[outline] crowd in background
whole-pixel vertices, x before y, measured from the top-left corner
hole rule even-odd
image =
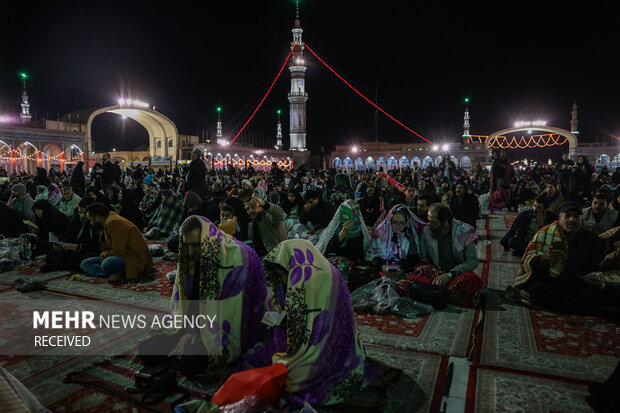
[[[619,255],[620,168],[611,174],[606,167],[597,172],[582,155],[574,162],[565,155],[557,164],[512,165],[504,152],[497,153],[489,170],[476,163],[470,170],[455,166],[447,153],[437,166],[415,166],[387,171],[344,171],[300,168],[282,171],[275,163],[269,171],[232,168],[208,171],[199,150],[193,151],[191,163],[168,171],[138,164],[124,170],[107,155],[88,172],[81,161],[70,171],[37,169],[35,176],[0,173],[5,178],[0,191],[0,232],[9,239],[31,233],[35,255],[47,256],[42,272],[63,269],[108,278],[112,284],[152,278],[153,264],[147,240],[161,240],[179,263],[174,281],[173,312],[186,312],[183,300],[223,299],[230,313],[255,314],[269,290],[270,308],[281,313],[285,310],[289,319],[284,341],[275,339],[257,344],[270,350],[266,361],[249,348],[259,342],[258,320],[244,319],[231,327],[237,338],[224,344],[228,363],[240,359],[253,368],[270,363],[271,355],[304,353],[326,373],[326,385],[319,390],[304,370],[288,390],[294,405],[302,393],[314,398],[319,405],[343,400],[335,390],[341,382],[363,372],[363,352],[355,331],[355,323],[348,293],[384,276],[394,281],[391,285],[400,296],[429,299],[435,306],[456,305],[478,307],[484,300],[484,284],[478,273],[477,222],[484,210],[520,213],[501,241],[505,249],[524,259],[513,287],[506,291],[506,298],[527,306],[533,303],[560,311],[601,315],[620,320],[617,292],[590,286],[582,276],[619,269]],[[337,364],[348,373],[327,375],[333,366],[321,364],[320,351],[309,350],[318,318],[326,314],[344,320],[340,339],[328,344],[345,350]],[[312,300],[320,312],[306,319],[299,311],[300,299]],[[225,279],[233,273],[240,280],[233,295]],[[253,301],[236,299],[242,291],[252,291]],[[230,268],[246,268],[243,277]],[[306,325],[312,336],[299,335]],[[178,337],[170,346],[188,342]]]

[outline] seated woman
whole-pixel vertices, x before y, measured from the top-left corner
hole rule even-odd
[[[327,227],[321,234],[316,246],[319,251],[324,254],[330,263],[338,269],[348,285],[352,267],[354,266],[357,261],[364,260],[366,251],[370,243],[370,236],[361,214],[359,206],[352,200],[347,200],[341,204]]]
[[[360,207],[364,222],[372,228],[377,221],[383,210],[383,205],[382,198],[378,194],[376,188],[373,186],[368,186],[365,196],[360,200]]]
[[[115,208],[120,215],[134,224],[141,231],[143,230],[145,223],[139,207],[139,202],[135,190],[124,188],[118,193],[119,203]]]
[[[35,214],[35,223],[38,228],[38,243],[33,255],[46,254],[53,246],[52,242],[58,242],[69,225],[69,218],[50,203],[48,200],[40,199],[35,202],[32,208]]]
[[[419,260],[420,252],[420,244],[419,235],[426,224],[416,216],[404,205],[398,204],[391,209],[384,220],[377,226],[373,232],[369,250],[366,255],[367,259],[377,265],[381,265],[383,272],[387,272],[396,277],[409,273]]]
[[[54,207],[58,207],[62,198],[62,194],[59,186],[55,184],[50,184],[49,188],[48,189],[48,200]]]
[[[369,371],[365,370],[365,351],[357,332],[355,318],[348,289],[337,269],[307,240],[295,239],[281,242],[263,260],[263,267],[270,290],[269,309],[280,322],[270,327],[266,340],[252,349],[242,357],[239,367],[245,369],[261,367],[283,362],[289,370],[283,402],[294,408],[302,407],[305,400],[315,407],[342,402],[360,390],[371,379]]]
[[[488,209],[494,211],[500,211],[509,207],[509,192],[508,194],[509,186],[507,185],[503,185],[494,192],[492,194],[489,198],[489,202]]]
[[[181,368],[186,374],[203,372],[234,361],[261,340],[261,325],[267,294],[264,274],[257,253],[246,244],[221,231],[204,217],[189,216],[180,227],[179,257],[177,272],[172,294],[171,315],[176,317],[217,314],[217,318],[209,328],[198,328],[173,331],[173,335],[156,336],[140,345],[139,352],[145,365],[160,364],[167,361],[167,357],[161,354],[181,355]]]
[[[300,223],[301,214],[303,213],[304,202],[299,192],[295,189],[291,189],[288,193],[286,198],[280,201],[280,205],[285,213],[285,218],[283,221],[285,225],[287,233],[289,233],[289,239],[293,234],[291,232],[296,226],[298,229],[303,226]]]
[[[286,220],[294,220],[298,221],[300,219],[304,204],[304,202],[301,196],[297,190],[293,189],[288,192],[287,197],[281,200],[280,205],[284,211],[286,215]]]

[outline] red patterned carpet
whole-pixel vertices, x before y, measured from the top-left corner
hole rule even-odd
[[[620,327],[595,317],[578,317],[531,310],[507,302],[500,296],[504,288],[512,283],[519,260],[503,250],[498,241],[512,223],[516,214],[495,213],[478,222],[479,241],[477,247],[481,263],[477,270],[489,288],[488,301],[482,309],[468,309],[454,306],[414,319],[360,312],[356,314],[359,330],[369,356],[386,364],[402,368],[415,382],[409,392],[414,395],[414,402],[401,411],[424,412],[451,411],[482,412],[591,412],[585,401],[588,384],[604,381],[620,359]],[[106,357],[83,355],[79,356],[0,356],[0,365],[17,377],[52,412],[122,412],[170,411],[169,408],[144,408],[118,395],[119,386],[128,384],[129,371],[101,363]],[[0,298],[15,300],[12,319],[1,320],[0,340],[19,339],[20,315],[29,297],[68,301],[78,299],[109,302],[144,309],[168,307],[172,287],[164,274],[175,269],[176,262],[155,260],[156,278],[147,282],[112,286],[102,279],[89,278],[84,281],[69,281],[66,273],[38,273],[41,263],[0,274]],[[20,276],[35,276],[47,281],[46,291],[22,294],[12,288],[12,281]],[[135,345],[138,338],[134,333],[115,338],[108,344],[111,353]],[[83,385],[88,377],[119,385],[116,396]],[[466,369],[459,373],[452,363],[458,360]]]

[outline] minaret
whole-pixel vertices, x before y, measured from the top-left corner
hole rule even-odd
[[[221,114],[221,107],[217,107],[218,118],[216,132],[216,142],[219,144],[225,144],[224,140],[223,139],[222,129]]]
[[[22,101],[21,105],[22,109],[20,116],[22,120],[22,123],[26,123],[30,121],[32,117],[29,111],[30,106],[29,101],[28,103],[29,98],[26,91],[26,85],[27,73],[21,73],[20,76],[23,82],[23,88]]]
[[[578,113],[577,106],[576,102],[572,105],[571,118],[570,124],[571,126],[571,133],[575,134],[579,134],[578,127],[578,119],[577,117]]]
[[[299,3],[297,0],[296,13],[296,17],[294,23],[294,28],[292,29],[293,39],[291,46],[293,50],[292,55],[292,60],[289,67],[291,75],[291,89],[287,96],[290,103],[290,150],[306,151],[306,103],[308,99],[308,95],[305,91],[305,74],[306,68],[303,56],[303,52],[304,48],[302,38],[302,30],[299,17]]]
[[[465,97],[465,102],[466,106],[464,114],[464,120],[463,129],[464,127],[463,139],[464,143],[468,143],[468,141],[470,137],[470,118],[468,108],[468,103],[469,99]]]
[[[277,112],[277,127],[276,142],[276,149],[280,150],[283,148],[282,135],[281,114],[281,110],[277,108],[276,114]]]

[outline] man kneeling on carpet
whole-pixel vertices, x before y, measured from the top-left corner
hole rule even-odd
[[[515,280],[515,289],[508,288],[505,296],[510,297],[514,295],[520,303],[541,305],[545,308],[575,314],[608,316],[620,319],[620,296],[616,290],[597,288],[581,278],[593,272],[620,268],[620,249],[615,249],[606,255],[603,240],[582,227],[582,210],[579,202],[563,202],[558,209],[559,219],[539,230],[528,246]]]
[[[105,205],[96,202],[88,206],[86,210],[88,219],[93,229],[99,231],[99,241],[102,249],[99,257],[93,257],[82,260],[81,269],[89,275],[108,278],[110,283],[118,283],[124,279],[133,280],[150,275],[153,269],[153,261],[145,240],[140,231],[133,223],[113,212],[109,211]]]
[[[436,203],[430,206],[428,213],[428,225],[422,230],[421,241],[420,263],[413,268],[413,273],[409,276],[408,281],[429,284],[442,285],[447,289],[449,303],[471,307],[475,307],[479,305],[481,291],[484,285],[482,279],[472,271],[479,265],[475,242],[478,237],[475,229],[471,226],[453,218],[452,212],[448,206]],[[401,281],[396,286],[399,294],[404,295],[403,287],[407,288],[408,284]]]

